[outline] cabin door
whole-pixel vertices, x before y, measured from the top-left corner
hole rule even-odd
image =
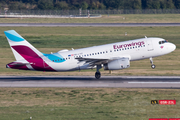
[[[147,51],[153,51],[154,50],[152,40],[147,40]]]

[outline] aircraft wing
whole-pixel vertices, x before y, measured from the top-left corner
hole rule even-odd
[[[77,59],[79,62],[85,62],[88,63],[90,66],[95,66],[96,65],[104,64],[109,62],[115,60],[114,58],[113,59],[101,59],[101,58],[82,58],[81,56],[80,58],[74,58]],[[117,58],[116,59],[117,59]]]

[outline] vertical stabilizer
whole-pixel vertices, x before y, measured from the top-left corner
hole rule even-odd
[[[40,52],[28,42],[21,36],[15,31],[13,30],[7,30],[9,31],[4,31],[4,32],[6,36],[10,46],[12,50],[16,60],[19,61],[26,59],[32,59],[30,58],[38,57],[42,55],[42,53]]]

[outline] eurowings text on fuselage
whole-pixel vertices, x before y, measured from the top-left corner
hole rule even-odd
[[[85,48],[73,50],[67,51],[69,50],[62,50],[56,53],[48,54],[42,53],[35,48],[15,31],[13,30],[9,30],[4,32],[6,36],[15,57],[16,61],[10,63],[5,66],[8,68],[26,70],[49,71],[53,71],[57,72],[62,71],[69,71],[86,69],[97,68],[97,73],[96,71],[95,76],[98,80],[101,76],[99,71],[103,66],[105,70],[115,70],[124,69],[130,67],[130,61],[145,59],[149,58],[152,64],[151,66],[154,70],[155,66],[152,59],[154,57],[165,55],[175,50],[176,46],[172,43],[168,42],[161,38],[144,38],[115,43]]]

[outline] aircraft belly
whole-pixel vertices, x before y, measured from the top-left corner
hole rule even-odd
[[[78,68],[78,64],[74,62],[72,63],[68,62],[65,62],[61,63],[52,63],[48,65],[50,66],[57,71],[65,71],[74,70],[78,70],[77,66]]]

